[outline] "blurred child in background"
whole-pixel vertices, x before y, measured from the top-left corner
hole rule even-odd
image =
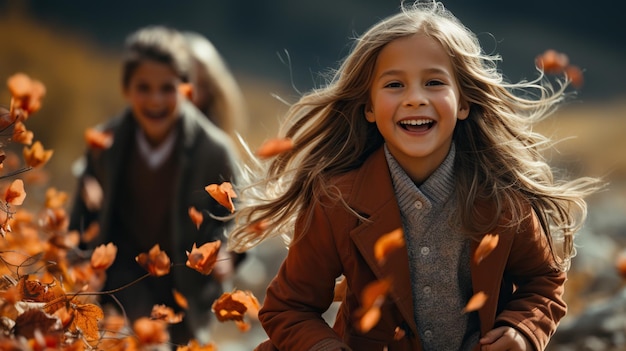
[[[167,253],[173,264],[170,274],[160,277],[148,277],[114,295],[130,320],[149,316],[154,305],[161,304],[180,310],[173,298],[174,289],[186,297],[188,304],[183,321],[170,327],[171,342],[185,345],[192,337],[201,342],[209,342],[208,325],[211,319],[211,305],[222,292],[220,282],[213,276],[205,276],[185,266],[186,254],[195,242],[198,247],[207,242],[224,239],[227,223],[212,218],[207,214],[226,215],[225,210],[203,190],[207,184],[236,181],[235,169],[239,158],[229,136],[213,124],[178,91],[182,84],[187,83],[193,71],[191,54],[184,36],[176,30],[161,26],[150,26],[140,29],[128,36],[122,70],[122,91],[129,106],[118,116],[100,126],[100,131],[113,134],[111,147],[87,149],[71,218],[71,229],[83,231],[96,221],[100,226],[100,235],[94,240],[82,244],[89,249],[110,241],[118,247],[117,259],[107,272],[105,290],[118,288],[147,273],[134,260],[138,254],[147,252],[156,244]],[[198,229],[187,214],[191,206],[204,213],[204,219]],[[101,198],[94,200],[94,183],[100,188]],[[103,303],[114,301],[106,298]]]

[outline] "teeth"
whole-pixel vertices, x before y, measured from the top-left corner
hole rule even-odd
[[[409,125],[414,125],[412,126],[421,125],[432,123],[433,123],[433,121],[429,119],[418,119],[416,120],[406,120],[400,121],[400,124]]]

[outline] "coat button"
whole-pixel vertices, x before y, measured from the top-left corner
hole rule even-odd
[[[416,209],[420,210],[421,209],[423,208],[423,204],[422,202],[418,200],[419,201],[416,201],[414,205]]]

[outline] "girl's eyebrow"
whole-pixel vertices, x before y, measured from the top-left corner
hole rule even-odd
[[[433,67],[422,70],[423,73],[432,74],[440,74],[448,76],[450,76],[448,70],[442,68],[436,67]],[[390,69],[383,72],[377,77],[375,78],[379,79],[384,78],[387,76],[393,76],[400,75],[405,73],[405,71],[400,69]]]

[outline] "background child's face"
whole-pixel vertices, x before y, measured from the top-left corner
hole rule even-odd
[[[411,36],[394,40],[385,46],[380,52],[375,66],[374,77],[370,90],[370,104],[366,112],[367,121],[376,123],[391,153],[410,176],[415,176],[419,173],[423,176],[427,176],[441,164],[447,155],[451,145],[453,132],[458,119],[464,119],[468,116],[469,108],[461,99],[450,57],[439,43],[428,36],[417,34]],[[425,179],[412,179],[417,182]]]
[[[156,145],[160,144],[174,127],[179,116],[178,105],[182,98],[178,92],[178,87],[182,82],[174,70],[166,64],[153,61],[143,61],[136,69],[124,90],[124,94],[131,108],[136,120],[151,144]]]

